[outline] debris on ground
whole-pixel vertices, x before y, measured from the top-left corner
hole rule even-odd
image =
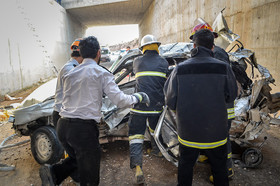
[[[10,140],[14,139],[16,137],[21,137],[16,134],[12,134],[12,135],[3,140],[0,145],[0,153],[2,149],[7,148],[8,148],[20,145],[26,143],[30,141],[30,139],[25,140],[12,144],[5,145],[5,143],[6,143]]]
[[[12,97],[7,94],[4,96],[5,100],[10,101],[16,100],[20,100],[23,98],[21,97]]]
[[[2,164],[0,162],[0,171],[11,171],[15,170],[15,166],[14,165],[8,166],[10,165]]]
[[[6,110],[4,111],[1,110],[0,113],[0,122],[8,120],[9,116]]]
[[[14,103],[8,106],[0,106],[0,126],[1,126],[6,123],[9,122],[10,116],[14,115],[13,114],[13,111],[17,108],[16,104],[18,103]]]
[[[0,126],[8,121],[9,118],[12,113],[11,112],[11,111],[5,109],[1,109],[0,107]]]

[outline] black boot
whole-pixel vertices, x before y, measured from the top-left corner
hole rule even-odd
[[[42,166],[41,166],[39,170],[40,177],[42,182],[42,186],[55,186],[56,184],[55,180],[55,176],[52,171],[52,166],[47,164]]]

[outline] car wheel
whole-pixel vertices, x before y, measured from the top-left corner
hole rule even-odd
[[[31,138],[31,149],[34,159],[40,164],[53,164],[57,162],[62,158],[63,154],[63,148],[59,141],[54,128],[50,126],[44,126],[37,129],[32,133]]]
[[[242,160],[245,164],[247,167],[254,168],[258,166],[262,163],[263,159],[263,156],[260,150],[256,148],[249,148],[245,150],[242,155]]]

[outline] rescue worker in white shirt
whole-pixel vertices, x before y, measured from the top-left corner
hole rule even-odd
[[[53,123],[56,129],[58,119],[60,118],[59,112],[60,112],[62,104],[63,92],[63,83],[62,78],[71,70],[77,66],[81,63],[82,63],[83,58],[81,56],[79,52],[79,48],[78,48],[81,38],[78,38],[72,43],[70,48],[72,52],[71,55],[71,59],[63,66],[58,74],[57,78],[57,82],[55,95],[55,99],[53,115]]]
[[[149,99],[146,93],[141,92],[131,95],[126,95],[120,90],[115,82],[114,76],[108,71],[98,65],[100,61],[101,54],[99,42],[97,40],[94,36],[90,36],[80,41],[79,49],[81,55],[84,59],[82,63],[76,67],[63,77],[64,84],[63,89],[64,93],[60,115],[61,117],[58,122],[57,128],[58,138],[69,156],[68,158],[59,163],[52,165],[45,165],[40,168],[40,175],[43,185],[58,185],[72,173],[78,170],[80,183],[81,186],[91,186],[99,185],[100,157],[101,155],[99,141],[99,131],[97,125],[101,118],[101,107],[103,94],[106,94],[113,103],[119,107],[131,107],[135,104],[140,103],[149,104]]]
[[[160,115],[162,111],[164,103],[164,95],[163,90],[164,84],[166,80],[166,74],[168,71],[168,62],[163,58],[159,54],[158,48],[161,43],[157,41],[153,35],[147,35],[142,38],[140,50],[141,49],[144,55],[134,60],[133,65],[133,70],[135,74],[136,82],[136,92],[143,92],[147,93],[149,97],[151,102],[149,108],[144,104],[139,104],[135,105],[133,109],[131,109],[131,115],[129,121],[129,132],[130,154],[130,165],[131,169],[136,168],[136,172],[135,177],[137,185],[138,184],[144,183],[144,177],[142,169],[142,151],[146,126],[147,124],[151,136],[152,154],[158,156],[162,156],[154,140],[153,135],[155,129]]]
[[[214,51],[213,49],[214,58],[218,59],[230,65],[230,62],[229,57],[226,51],[220,47],[215,45],[214,46]],[[232,156],[231,141],[229,140],[227,142],[227,147],[228,161],[227,159],[228,176],[231,180],[232,179],[234,175],[233,166]],[[214,35],[215,39],[216,37],[217,39],[218,35],[215,31],[214,33],[213,30],[211,26],[206,22],[202,19],[198,19],[200,20],[200,23],[195,26],[192,30],[192,32],[190,36],[191,41],[192,39],[194,34],[199,30],[203,29],[207,29],[211,31]],[[229,129],[230,131],[232,119],[233,121],[235,117],[234,106],[234,101],[227,103],[228,123],[228,131]],[[207,160],[208,159],[207,156],[203,155],[203,152],[202,152],[198,159],[198,161],[203,162]],[[213,177],[212,174],[209,178],[212,183],[213,181]],[[228,139],[231,139],[229,137],[228,135]]]

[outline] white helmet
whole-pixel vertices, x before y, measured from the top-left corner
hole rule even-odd
[[[142,38],[141,42],[141,46],[139,47],[141,51],[143,47],[150,44],[154,44],[154,43],[158,44],[159,47],[161,43],[157,41],[157,39],[152,35],[146,35]]]

